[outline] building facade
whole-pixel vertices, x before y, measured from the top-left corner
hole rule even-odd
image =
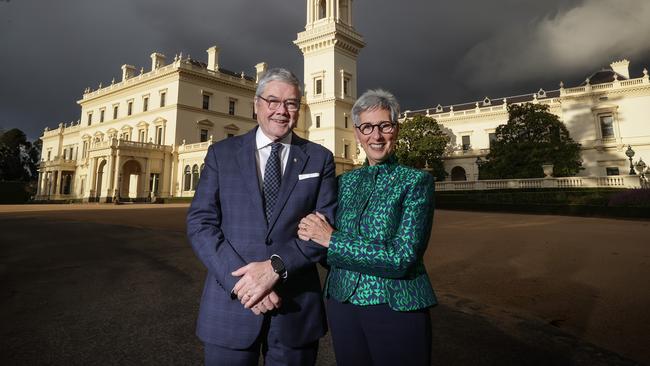
[[[630,173],[630,161],[626,154],[629,145],[635,153],[634,162],[641,158],[650,162],[650,82],[647,69],[643,69],[643,74],[632,78],[629,73],[629,60],[614,62],[608,67],[590,75],[582,84],[574,87],[566,87],[560,82],[560,89],[549,91],[540,90],[530,94],[494,99],[487,97],[480,101],[444,106],[440,105],[430,108],[402,113],[402,118],[418,115],[425,115],[434,118],[451,137],[451,145],[444,159],[445,170],[449,173],[448,180],[463,181],[474,181],[478,179],[478,164],[489,152],[490,143],[495,137],[496,128],[508,120],[507,105],[515,103],[536,103],[549,105],[550,112],[555,113],[568,129],[572,138],[582,146],[583,169],[578,176],[597,176],[626,175]]]
[[[62,124],[51,130],[46,128],[41,138],[43,143],[36,200],[74,200],[90,202],[109,202],[117,200],[146,201],[172,197],[192,197],[200,176],[207,149],[213,142],[247,132],[257,125],[254,109],[254,97],[257,79],[268,69],[264,62],[255,65],[255,76],[225,70],[219,64],[219,47],[213,46],[207,50],[207,63],[178,55],[168,62],[164,54],[151,53],[151,66],[147,71],[123,64],[120,80],[93,90],[87,87],[78,103],[81,108],[80,118],[76,123]],[[541,90],[527,95],[492,99],[404,112],[402,118],[422,114],[435,118],[450,136],[453,143],[445,157],[445,167],[452,180],[476,180],[478,176],[477,159],[486,157],[497,126],[507,122],[507,104],[528,102],[546,104],[567,126],[574,140],[582,144],[585,176],[628,174],[627,146],[633,146],[638,157],[650,158],[650,87],[647,69],[642,75],[631,79],[628,69],[629,62],[622,60],[590,76],[582,85],[550,91]],[[352,19],[352,0],[307,0],[306,26],[294,42],[304,56],[304,97],[299,120],[294,130],[299,135],[329,148],[334,154],[337,174],[352,169],[366,159],[356,142],[350,109],[357,97],[357,56],[365,44],[361,35],[354,29]]]
[[[147,71],[123,64],[121,80],[93,90],[87,87],[78,103],[81,108],[81,117],[76,123],[61,124],[55,129],[46,129],[41,137],[43,144],[36,200],[76,200],[95,202],[111,202],[117,200],[147,201],[171,197],[192,197],[200,176],[205,155],[210,144],[219,140],[247,132],[257,125],[254,109],[254,99],[257,80],[268,69],[265,63],[256,64],[256,76],[232,72],[219,66],[219,48],[215,46],[207,50],[207,63],[177,55],[170,62],[160,53],[151,53],[151,66]],[[299,33],[295,43],[304,55],[305,63],[303,104],[295,132],[330,149],[334,153],[337,175],[352,168],[363,160],[356,146],[350,111],[356,98],[357,84],[356,57],[364,44],[362,38],[352,27],[352,0],[308,0],[305,31]]]

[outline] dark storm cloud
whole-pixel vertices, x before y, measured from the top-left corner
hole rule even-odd
[[[368,44],[359,57],[359,90],[381,86],[393,91],[400,99],[404,109],[417,109],[481,99],[485,96],[497,97],[554,88],[560,80],[578,82],[591,73],[619,58],[628,57],[632,63],[632,74],[637,78],[650,59],[648,22],[636,21],[649,18],[647,0],[621,0],[614,3],[607,0],[552,0],[542,1],[498,0],[418,1],[354,0],[353,23]],[[292,42],[298,32],[304,29],[306,0],[198,0],[176,1],[144,0],[60,0],[14,0],[0,4],[0,128],[20,127],[32,138],[39,136],[44,127],[79,119],[80,110],[76,103],[85,87],[108,83],[121,77],[120,66],[125,63],[149,69],[151,52],[163,52],[170,60],[178,52],[206,61],[206,48],[216,44],[221,48],[220,66],[253,74],[255,64],[264,60],[272,66],[287,66],[302,76],[302,56]],[[583,25],[580,32],[574,32],[576,25]]]
[[[572,8],[528,23],[525,27],[511,26],[506,28],[474,46],[464,57],[461,68],[478,84],[488,86],[498,83],[512,83],[526,78],[539,79],[548,74],[563,74],[584,72],[585,65],[596,62],[607,64],[612,61],[624,58],[634,60],[650,51],[650,2],[637,0],[590,0]]]

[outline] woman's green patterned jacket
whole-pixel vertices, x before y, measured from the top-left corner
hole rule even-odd
[[[332,234],[329,245],[327,261],[331,267],[326,283],[325,294],[341,302],[348,301],[357,305],[368,305],[386,303],[394,310],[405,311],[420,309],[436,304],[436,298],[424,267],[422,258],[426,249],[431,229],[434,207],[434,178],[425,172],[397,164],[396,157],[392,156],[383,163],[373,166],[366,166],[342,175],[339,179],[338,211],[336,217],[336,230]]]

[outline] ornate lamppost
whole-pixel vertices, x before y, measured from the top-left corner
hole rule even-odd
[[[477,180],[480,180],[480,170],[481,166],[484,162],[481,158],[480,156],[477,156],[475,163],[477,167],[477,172],[476,176]]]
[[[636,170],[640,177],[642,188],[647,188],[649,187],[649,183],[648,176],[650,173],[650,167],[640,158],[638,162],[635,165]]]
[[[625,155],[629,158],[630,164],[630,169],[629,174],[632,175],[636,175],[634,170],[634,166],[632,160],[632,159],[635,154],[634,150],[632,149],[630,145],[628,145],[628,147],[625,153]]]

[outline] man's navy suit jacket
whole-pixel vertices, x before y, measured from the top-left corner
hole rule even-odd
[[[281,257],[288,272],[288,278],[276,290],[282,299],[282,305],[271,318],[271,326],[277,327],[282,343],[295,347],[317,340],[327,331],[316,263],[325,257],[327,251],[318,244],[297,239],[297,227],[301,218],[315,211],[321,212],[333,223],[337,199],[335,169],[332,153],[320,145],[308,141],[293,134],[286,167],[282,179],[280,190],[270,223],[266,221],[257,171],[255,129],[243,135],[226,139],[212,145],[208,150],[202,174],[187,216],[187,233],[193,249],[208,271],[202,296],[197,326],[197,335],[204,342],[235,349],[243,349],[251,346],[259,334],[264,316],[254,314],[236,299],[231,299],[230,293],[238,279],[230,273],[251,262],[267,261],[273,253]]]

